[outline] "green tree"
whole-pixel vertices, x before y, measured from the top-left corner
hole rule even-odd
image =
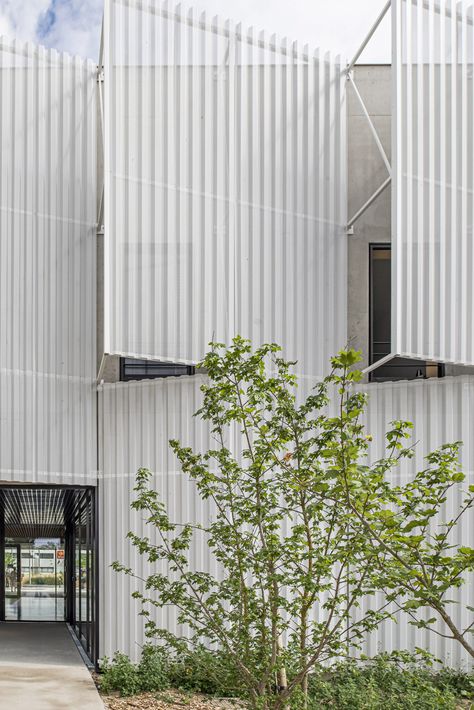
[[[377,556],[380,573],[379,585],[385,592],[386,598],[410,616],[410,622],[419,628],[425,628],[440,636],[457,641],[474,658],[472,635],[474,628],[474,608],[468,605],[462,617],[472,617],[461,629],[456,622],[456,616],[452,613],[454,592],[464,584],[469,574],[474,571],[474,549],[456,543],[461,529],[469,530],[473,518],[465,519],[472,511],[474,503],[474,485],[470,485],[460,494],[459,488],[466,478],[459,465],[460,442],[446,444],[426,457],[427,466],[402,485],[393,485],[387,473],[393,466],[393,462],[412,457],[414,449],[405,447],[403,442],[410,434],[411,424],[404,422],[393,422],[393,428],[387,435],[387,458],[367,469],[364,490],[357,489],[348,478],[345,482],[349,506],[354,514],[356,525],[362,524]],[[453,512],[450,517],[446,516],[446,503]],[[434,626],[441,621],[441,628]]]
[[[208,422],[216,443],[214,448],[201,454],[175,441],[170,442],[184,472],[194,479],[200,498],[213,500],[216,516],[206,527],[170,520],[165,507],[150,484],[150,471],[138,471],[134,509],[145,512],[148,524],[158,532],[152,539],[129,533],[133,545],[153,563],[163,562],[146,581],[146,592],[134,593],[142,603],[148,634],[175,643],[168,632],[155,625],[149,607],[175,606],[179,611],[179,621],[191,629],[189,644],[209,643],[223,653],[239,675],[253,706],[280,708],[296,694],[306,697],[309,672],[315,665],[347,653],[348,645],[355,645],[388,614],[382,609],[360,612],[360,600],[374,592],[375,558],[359,527],[351,525],[336,450],[342,433],[346,450],[344,466],[358,476],[357,462],[367,443],[356,416],[365,403],[365,395],[346,386],[360,379],[358,371],[350,371],[359,356],[352,349],[333,358],[333,372],[299,407],[296,402],[296,382],[289,363],[280,357],[277,345],[265,345],[253,351],[248,341],[236,337],[230,349],[216,343],[203,362],[210,379],[203,387],[203,404],[197,415]],[[210,551],[219,564],[221,578],[193,569],[188,549],[197,527],[205,537]],[[337,416],[328,417],[329,387],[343,388],[343,405]],[[242,446],[238,457],[230,441]],[[124,571],[123,566],[115,562],[115,569]]]
[[[317,666],[345,656],[396,607],[415,613],[428,598],[412,588],[421,565],[414,551],[421,551],[428,528],[412,533],[423,509],[425,522],[439,511],[446,487],[460,483],[460,474],[455,465],[456,443],[431,454],[428,468],[403,489],[389,485],[390,472],[414,452],[407,442],[411,424],[395,421],[387,435],[387,455],[372,466],[366,465],[369,438],[361,421],[367,396],[353,385],[362,377],[355,367],[360,355],[347,349],[332,359],[332,373],[299,405],[291,362],[284,361],[274,343],[253,350],[249,342],[237,336],[229,348],[215,344],[202,363],[210,379],[202,386],[203,403],[197,415],[208,423],[216,444],[208,451],[198,453],[176,441],[170,442],[184,472],[193,480],[201,500],[212,500],[215,514],[207,525],[172,520],[150,481],[151,473],[144,468],[137,473],[135,509],[144,513],[151,535],[128,534],[134,546],[153,566],[153,573],[144,580],[144,591],[135,592],[146,621],[146,634],[179,648],[207,646],[215,649],[240,680],[253,707],[278,709],[300,699],[306,705],[309,673]],[[219,577],[194,569],[190,547],[194,536],[204,539],[220,570]],[[178,622],[188,626],[189,636],[178,639],[155,623],[153,610],[171,605],[178,610]],[[442,603],[441,592],[449,587],[444,554],[440,553],[430,566],[438,606]],[[472,555],[463,548],[453,552],[449,580],[462,584],[461,568],[468,569]],[[370,609],[361,601],[382,597],[381,605]],[[135,572],[116,562],[114,568],[133,576]],[[467,499],[462,514],[469,509],[473,500]],[[436,549],[447,550],[440,537]],[[458,516],[447,526],[456,527]]]

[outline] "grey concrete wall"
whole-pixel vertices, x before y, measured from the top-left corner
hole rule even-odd
[[[391,243],[391,194],[389,186],[354,225],[354,235],[348,236],[348,341],[351,346],[362,351],[363,358],[362,367],[368,366],[369,332],[369,243]],[[349,219],[366,202],[380,185],[386,180],[388,173],[365,116],[351,85],[347,86],[348,125],[348,209]],[[391,67],[387,65],[361,65],[354,68],[354,79],[377,131],[389,160],[391,159]]]

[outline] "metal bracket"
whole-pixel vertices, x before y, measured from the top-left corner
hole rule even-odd
[[[108,355],[109,354],[104,352],[102,355],[98,373],[97,372],[96,383],[98,385],[103,383],[103,376]]]
[[[104,235],[104,222],[103,224],[104,216],[104,185],[102,184],[98,215],[97,224],[97,235]]]
[[[362,374],[367,374],[375,370],[388,362],[398,356],[396,353],[390,353],[366,368],[362,370]]]

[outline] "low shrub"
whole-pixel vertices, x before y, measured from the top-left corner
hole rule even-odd
[[[371,659],[346,660],[328,668],[318,667],[309,679],[307,710],[325,710],[330,707],[336,710],[457,710],[460,700],[474,700],[474,675],[446,668],[434,669],[434,659],[427,653],[420,651],[413,654],[405,652],[383,653]],[[105,694],[115,690],[125,696],[144,691],[155,692],[171,688],[221,697],[238,697],[246,701],[246,693],[225,654],[199,647],[192,651],[160,647],[149,644],[144,647],[140,662],[134,665],[125,654],[116,653],[112,660],[104,659],[100,687]],[[303,694],[296,691],[288,705],[289,710],[301,710],[305,705]]]
[[[133,695],[141,691],[141,681],[137,666],[123,653],[116,652],[111,660],[106,657],[102,660],[100,686],[101,690],[106,694],[117,691],[124,696]]]
[[[171,657],[169,665],[169,674],[170,684],[177,689],[224,697],[245,697],[245,690],[234,670],[234,664],[229,661],[224,653],[209,650],[203,647],[198,647],[194,650],[181,653],[175,651]]]
[[[324,710],[329,707],[344,710],[454,710],[458,707],[459,692],[455,682],[449,683],[447,676],[444,682],[440,682],[439,674],[432,669],[430,662],[418,658],[410,660],[407,656],[401,660],[398,654],[382,654],[364,662],[346,661],[335,666],[329,672],[321,670],[311,676],[309,692],[309,707],[313,710]]]
[[[63,574],[59,572],[55,578],[55,573],[43,573],[39,574],[34,574],[30,576],[25,574],[22,578],[22,585],[55,586],[55,580],[59,586],[63,584]]]
[[[124,653],[116,652],[111,660],[106,657],[102,659],[100,670],[101,674],[99,683],[101,691],[107,694],[114,691],[118,692],[123,696],[133,695],[140,692],[154,692],[163,690],[169,687],[170,674],[166,651],[162,648],[148,644],[143,647],[141,659],[138,664],[133,663]]]
[[[141,660],[137,667],[138,676],[141,690],[151,692],[164,690],[169,687],[169,668],[166,651],[161,647],[154,646],[151,644],[146,644],[143,649]]]
[[[457,698],[470,700],[473,702],[472,707],[474,709],[474,674],[446,667],[444,667],[434,675],[434,679],[436,686],[442,689],[447,689],[454,693]]]

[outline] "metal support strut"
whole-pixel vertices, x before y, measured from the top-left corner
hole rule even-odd
[[[365,117],[367,121],[373,137],[389,175],[388,177],[360,208],[347,223],[347,234],[353,234],[353,226],[355,223],[373,203],[382,192],[390,185],[392,172],[391,165],[380,138],[362,97],[352,75],[352,70],[366,47],[375,33],[391,6],[392,0],[388,0],[384,7],[351,61],[345,69],[346,76],[352,87]]]
[[[392,0],[388,0],[388,1],[374,23],[369,32],[357,51],[352,60],[347,67],[345,71],[349,73],[352,69],[368,44],[378,28],[391,6]]]

